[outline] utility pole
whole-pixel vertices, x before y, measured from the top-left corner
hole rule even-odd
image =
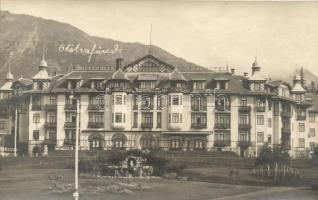
[[[16,158],[17,154],[17,134],[18,126],[17,128],[18,124],[18,110],[19,109],[15,108],[15,123],[14,138],[14,155]]]

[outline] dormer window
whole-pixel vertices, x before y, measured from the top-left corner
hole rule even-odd
[[[304,99],[304,95],[302,94],[295,94],[295,97],[296,101],[303,101]]]
[[[151,89],[155,88],[155,82],[151,81],[141,81],[140,84],[140,88],[143,89]]]
[[[200,90],[205,89],[204,81],[194,81],[193,84],[193,89],[196,90]]]

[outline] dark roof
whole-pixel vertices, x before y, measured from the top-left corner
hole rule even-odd
[[[309,100],[308,101],[309,97],[311,100],[310,102],[312,103],[312,107],[309,108],[309,112],[318,112],[318,96],[312,93],[307,93],[305,94],[305,98],[308,102]]]

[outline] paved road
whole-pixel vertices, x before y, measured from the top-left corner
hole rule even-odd
[[[215,200],[318,200],[318,191],[314,191],[308,188],[302,188],[282,187],[275,187],[267,189],[243,194],[242,194],[212,199]]]

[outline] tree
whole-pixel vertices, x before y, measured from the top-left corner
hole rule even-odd
[[[316,86],[315,82],[313,81],[312,80],[309,86],[309,92],[315,93],[317,89]]]
[[[300,72],[301,84],[305,89],[305,79],[304,74],[303,67],[301,67]]]

